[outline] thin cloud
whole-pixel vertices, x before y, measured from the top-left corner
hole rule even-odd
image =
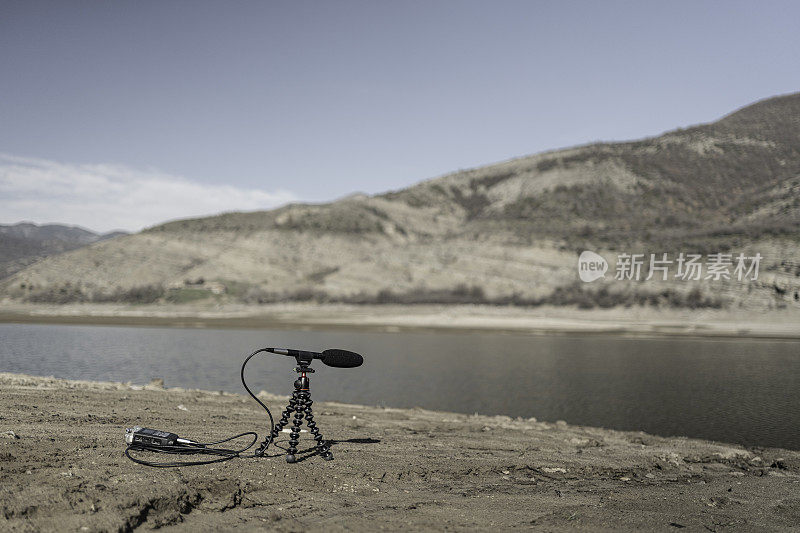
[[[72,165],[41,159],[0,154],[0,223],[15,223],[23,220],[44,223],[54,222],[78,225],[97,231],[120,229],[135,231],[171,219],[208,215],[229,211],[267,209],[297,200],[293,193],[283,190],[269,191],[225,185],[203,184],[155,170],[139,170],[119,165],[99,164]]]

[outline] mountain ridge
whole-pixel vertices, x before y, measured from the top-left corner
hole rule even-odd
[[[558,209],[570,194],[594,210],[591,223],[608,218],[585,197],[602,193],[597,186],[615,185],[623,198],[604,198],[603,206],[620,203],[621,199],[639,203],[639,209],[650,209],[656,224],[666,220],[692,226],[677,210],[690,211],[703,208],[723,208],[738,198],[714,199],[714,193],[725,187],[733,187],[729,192],[740,196],[757,190],[759,185],[777,186],[800,175],[800,154],[796,148],[800,143],[800,127],[795,120],[787,140],[765,139],[764,131],[784,132],[785,128],[746,127],[746,134],[756,132],[756,137],[733,133],[728,123],[744,122],[751,124],[752,105],[727,115],[715,123],[673,130],[659,136],[636,141],[591,144],[516,158],[487,166],[446,174],[397,191],[392,191],[368,197],[372,199],[400,200],[414,207],[438,208],[440,214],[451,214],[460,207],[468,220],[537,220],[532,211],[546,212],[552,208],[544,201],[530,202],[530,198],[544,192],[554,197]],[[152,228],[147,231],[168,231],[173,227],[185,228],[193,222],[203,225],[202,221],[225,222],[220,217],[270,217],[264,213],[275,213],[275,224],[251,224],[252,229],[277,227],[364,232],[369,230],[380,231],[386,226],[379,219],[386,219],[385,213],[361,209],[360,222],[330,224],[325,220],[324,211],[353,199],[346,198],[337,202],[324,204],[294,204],[268,212],[226,214],[174,222]],[[800,93],[759,101],[754,107],[789,107],[794,117],[800,116]],[[657,205],[663,195],[670,195],[680,209],[665,210]],[[766,165],[770,177],[764,185],[756,182],[750,176],[764,176],[758,165]],[[670,168],[675,160],[685,162],[687,168]],[[714,218],[721,224],[731,223],[716,212]],[[704,184],[692,183],[699,173],[704,175]],[[297,211],[297,217],[289,215],[280,220],[279,213]],[[750,149],[737,157],[736,151],[742,146]],[[619,238],[629,240],[633,235],[623,231]],[[570,233],[583,229],[567,223]],[[486,195],[487,190],[499,192],[493,198]],[[788,168],[780,162],[788,158],[792,161]],[[511,190],[504,196],[499,185]],[[618,211],[621,205],[611,205],[611,211]],[[548,219],[558,213],[548,212]],[[648,157],[642,161],[641,151]],[[524,225],[522,231],[532,229]]]
[[[8,224],[0,225],[0,279],[10,275],[45,257],[86,246],[92,243],[127,234],[127,232],[115,231],[100,234],[77,225],[55,224],[37,224],[32,222],[25,221],[14,224]]]
[[[268,211],[232,213],[166,222],[130,236],[45,260],[3,282],[4,293],[16,299],[56,298],[66,289],[66,299],[122,298],[141,287],[152,288],[143,294],[170,301],[205,289],[195,281],[213,282],[224,297],[254,302],[293,299],[336,301],[395,299],[411,303],[437,293],[443,301],[538,302],[551,297],[566,303],[581,303],[603,289],[620,296],[610,302],[638,302],[636,294],[656,294],[655,301],[673,305],[693,289],[732,305],[795,305],[800,234],[800,93],[765,99],[739,109],[714,122],[671,131],[641,140],[592,144],[535,154],[432,178],[406,188],[375,195],[351,195],[337,201],[320,204],[292,204]],[[711,252],[738,251],[768,253],[770,263],[763,267],[770,280],[751,285],[675,284],[635,286],[607,283],[604,289],[576,284],[575,255],[582,249]]]

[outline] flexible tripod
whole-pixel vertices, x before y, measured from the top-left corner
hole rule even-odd
[[[294,412],[294,416],[286,458],[287,463],[297,463],[297,446],[299,442],[300,429],[304,416],[309,429],[317,443],[315,448],[325,461],[333,460],[333,456],[330,450],[330,445],[325,441],[313,418],[312,403],[309,387],[310,383],[306,373],[314,373],[308,362],[298,359],[298,366],[294,370],[301,375],[294,382],[294,391],[286,409],[282,413],[281,417],[271,433],[271,440],[274,441],[289,421],[290,414]]]

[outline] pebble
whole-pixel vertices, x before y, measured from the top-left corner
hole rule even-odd
[[[20,437],[13,431],[9,430],[2,433],[0,433],[0,437],[4,438],[15,439],[19,439]]]
[[[179,404],[177,407],[177,409],[184,411],[189,411],[189,409],[185,406],[183,404]]]

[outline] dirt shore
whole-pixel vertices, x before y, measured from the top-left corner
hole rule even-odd
[[[466,330],[504,332],[561,334],[604,333],[643,336],[692,336],[713,337],[800,338],[800,309],[792,308],[758,312],[742,309],[709,309],[699,310],[640,307],[583,310],[572,307],[545,306],[534,308],[466,305],[325,305],[296,303],[260,305],[227,304],[169,305],[68,304],[64,305],[29,304],[6,301],[0,303],[0,322],[13,323],[103,324],[243,328],[315,328],[383,331],[444,330]]]
[[[512,528],[609,530],[716,531],[737,530],[784,531],[800,524],[800,452],[735,446],[683,438],[659,438],[651,435],[515,419],[315,402],[316,419],[326,438],[333,440],[334,462],[312,456],[297,464],[287,464],[282,457],[232,460],[221,464],[175,469],[154,469],[135,464],[123,456],[123,428],[137,424],[174,431],[188,438],[213,439],[249,430],[265,432],[265,415],[250,398],[234,394],[105,383],[81,382],[0,373],[0,531],[130,531],[141,527],[200,531],[217,530],[334,531],[353,530],[502,530]],[[275,411],[286,399],[261,393]],[[303,432],[300,445],[313,441]]]

